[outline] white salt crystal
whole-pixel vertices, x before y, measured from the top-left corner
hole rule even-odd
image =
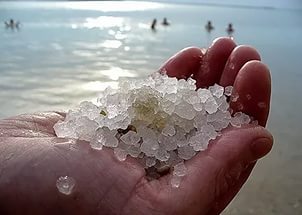
[[[194,102],[193,107],[196,111],[200,111],[203,110],[203,104],[201,103],[195,103]]]
[[[146,165],[147,167],[151,167],[155,165],[156,163],[156,158],[154,157],[147,157],[146,160]]]
[[[215,139],[217,137],[217,133],[212,125],[208,124],[204,126],[201,128],[202,133],[203,131],[204,136],[209,138],[210,139]]]
[[[182,177],[176,176],[178,175],[174,175],[171,177],[171,181],[170,182],[173,188],[179,188],[180,185],[182,180]]]
[[[98,107],[94,104],[92,102],[84,101],[80,103],[79,108],[80,113],[81,111],[82,116],[86,116],[87,117],[91,120],[94,120],[100,117],[100,112],[99,107]]]
[[[227,86],[226,88],[225,86],[224,93],[226,96],[231,96],[233,88],[233,86]]]
[[[206,102],[204,108],[205,106],[205,110],[210,114],[215,113],[217,111],[218,107],[218,106],[214,98],[212,97],[210,97]]]
[[[211,92],[209,90],[200,88],[197,90],[197,94],[199,97],[201,102],[204,103],[211,97],[212,97]]]
[[[195,117],[196,113],[196,112],[191,104],[189,104],[185,102],[184,102],[180,104],[175,107],[175,113],[179,116],[185,119],[191,120]]]
[[[103,138],[102,140],[95,135],[94,136],[91,140],[90,143],[91,148],[98,150],[102,150],[103,146],[103,142],[102,144]]]
[[[116,158],[120,161],[125,161],[127,157],[127,151],[124,150],[119,148],[114,148],[114,154]]]
[[[194,120],[193,124],[195,128],[199,129],[207,123],[207,116],[203,114],[198,114],[194,119]]]
[[[120,139],[126,144],[131,145],[136,145],[140,140],[140,136],[135,132],[130,130],[130,132],[129,130],[126,134],[122,135]]]
[[[184,162],[181,162],[177,164],[173,167],[174,171],[173,169],[173,175],[175,175],[181,177],[186,175],[187,173],[187,169],[184,164]]]
[[[164,98],[169,101],[174,102],[172,103],[176,102],[177,98],[177,94],[173,93],[169,93],[171,94],[165,94]]]
[[[158,142],[166,149],[164,150],[171,151],[177,149],[177,140],[174,139],[176,138],[171,138],[167,136],[163,135],[160,134],[158,138]]]
[[[140,147],[141,146],[135,147],[137,146],[130,146],[127,150],[127,154],[128,154],[133,157],[137,158],[141,152]]]
[[[248,114],[242,113],[241,118],[241,123],[244,124],[249,124],[251,122],[251,118],[247,115]]]
[[[167,161],[169,159],[170,155],[166,150],[164,147],[160,147],[157,151],[157,153],[155,155],[156,158],[161,161]]]
[[[78,138],[78,139],[87,141],[89,142],[92,138],[98,125],[95,121],[89,119],[88,117],[84,116],[83,117],[79,117],[77,120],[77,124],[76,131]]]
[[[168,124],[163,128],[162,133],[163,135],[168,136],[173,136],[176,132],[174,126]]]
[[[92,144],[97,145],[96,143],[98,142],[103,144],[103,146],[112,147],[117,147],[118,145],[118,141],[116,137],[115,136],[117,132],[114,130],[112,131],[107,128],[108,127],[104,127],[96,130],[95,137],[93,138],[95,142]]]
[[[158,143],[152,140],[143,140],[143,143],[142,143],[140,148],[141,152],[145,153],[145,155],[150,156],[150,157],[155,156],[156,153],[159,147]]]
[[[232,126],[237,127],[241,127],[242,121],[242,112],[239,112],[235,113],[233,118],[232,118],[230,122]]]
[[[62,176],[58,178],[56,182],[56,186],[59,192],[65,195],[70,195],[72,192],[76,184],[76,182],[74,178],[67,176]]]
[[[219,84],[214,84],[214,85],[209,87],[209,89],[214,96],[218,98],[219,98],[223,95],[224,91],[224,88],[223,87],[218,85]]]
[[[186,160],[188,160],[192,158],[196,153],[193,148],[193,147],[186,145],[188,146],[185,146],[178,148],[178,156],[183,159]]]
[[[192,146],[194,151],[202,151],[206,149],[208,145],[208,139],[206,139],[204,135],[202,134],[204,133],[199,132],[194,135],[195,136],[190,137],[188,141],[190,146]]]
[[[187,91],[185,95],[183,95],[184,102],[185,100],[188,103],[194,105],[192,104],[200,103],[200,98],[198,96],[196,91],[188,91],[188,93]]]
[[[54,125],[54,129],[56,133],[57,137],[61,137],[62,138],[66,137],[73,138],[78,138],[78,136],[76,132],[76,124],[75,120],[69,120],[71,121],[67,121],[61,122],[63,121],[59,121]]]
[[[171,114],[174,112],[175,108],[175,106],[173,102],[166,100],[161,103],[163,111],[170,115]]]

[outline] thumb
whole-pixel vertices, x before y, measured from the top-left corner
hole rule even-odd
[[[270,133],[263,127],[250,125],[243,128],[232,128],[225,131],[221,137],[211,143],[210,144],[208,149],[198,154],[191,160],[186,162],[188,170],[188,176],[185,180],[185,189],[192,193],[193,196],[198,198],[204,206],[205,194],[208,198],[207,201],[208,207],[217,212],[222,211],[237,193],[248,177],[252,169],[251,166],[255,161],[263,157],[272,149],[273,139]]]

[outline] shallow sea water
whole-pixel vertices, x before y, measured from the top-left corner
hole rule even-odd
[[[302,10],[268,9],[218,7],[199,5],[188,5],[146,2],[96,2],[84,3],[80,2],[40,3],[0,2],[0,20],[4,21],[13,18],[21,22],[20,31],[0,28],[0,119],[21,113],[48,110],[65,110],[77,104],[82,100],[92,99],[96,97],[98,91],[102,90],[107,86],[116,86],[118,78],[137,78],[144,77],[157,69],[166,59],[177,51],[188,46],[208,46],[215,37],[226,35],[225,29],[228,22],[233,22],[235,30],[234,37],[237,44],[250,44],[258,49],[264,62],[270,67],[272,75],[272,106],[268,127],[275,137],[275,145],[271,154],[258,163],[251,177],[240,193],[223,214],[302,214],[302,175],[301,116],[302,103],[301,99],[302,63],[301,59],[302,51]],[[160,25],[155,33],[149,29],[150,22],[156,17],[160,23],[163,17],[167,17],[173,25],[165,28]],[[211,19],[216,29],[210,34],[204,31],[204,24]]]

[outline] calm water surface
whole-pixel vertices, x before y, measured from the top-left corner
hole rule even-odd
[[[271,115],[269,121],[269,128],[275,136],[275,148],[269,156],[259,163],[248,183],[226,211],[225,214],[302,214],[302,171],[301,116],[299,112],[302,108],[301,93],[302,69],[302,10],[232,8],[144,2],[95,2],[85,3],[79,2],[41,3],[0,2],[0,22],[5,21],[12,17],[22,23],[19,32],[0,27],[0,119],[25,112],[68,109],[82,100],[94,99],[98,92],[108,86],[116,86],[118,78],[138,78],[146,76],[157,69],[170,55],[187,46],[208,46],[213,38],[225,35],[225,26],[232,21],[236,30],[234,36],[237,44],[251,44],[259,50],[263,60],[271,69],[273,83]],[[167,17],[173,24],[166,28],[159,26],[156,32],[150,31],[149,24],[153,18],[157,18],[160,23],[163,17]],[[210,34],[206,33],[203,27],[207,20],[212,20],[215,30]]]

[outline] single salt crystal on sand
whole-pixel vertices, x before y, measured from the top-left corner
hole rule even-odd
[[[73,190],[75,185],[76,185],[76,182],[74,178],[67,176],[62,176],[58,178],[56,182],[56,186],[59,192],[66,195],[70,195],[71,194]]]

